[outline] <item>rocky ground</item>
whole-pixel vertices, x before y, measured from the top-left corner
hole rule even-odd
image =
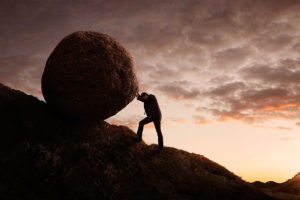
[[[12,89],[0,84],[0,118],[1,122],[0,135],[0,193],[1,199],[28,199],[33,200],[70,199],[74,200],[79,199],[158,199],[182,200],[195,199],[241,199],[245,200],[266,199],[273,199],[218,164],[200,155],[190,153],[173,148],[166,147],[162,151],[158,151],[156,145],[147,145],[143,143],[136,144],[136,134],[127,127],[111,125],[103,121],[81,121],[74,119],[60,117],[55,113],[43,102],[34,97]]]

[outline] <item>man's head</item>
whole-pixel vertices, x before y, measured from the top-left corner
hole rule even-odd
[[[142,92],[141,95],[141,96],[143,99],[147,99],[149,96],[146,92]]]

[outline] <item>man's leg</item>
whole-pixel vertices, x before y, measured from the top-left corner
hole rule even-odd
[[[163,136],[161,130],[161,120],[154,120],[154,123],[155,127],[158,137],[158,143],[160,148],[163,148]]]
[[[139,122],[139,125],[137,133],[138,138],[138,142],[140,142],[142,139],[142,134],[144,125],[153,121],[153,120],[148,117],[145,118]]]

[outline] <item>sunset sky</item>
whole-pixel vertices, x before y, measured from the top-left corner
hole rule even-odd
[[[47,58],[57,44],[64,36],[79,30],[89,30],[106,33],[114,37],[126,47],[133,57],[141,91],[146,91],[156,95],[161,107],[163,116],[162,129],[166,145],[203,155],[227,168],[247,181],[285,181],[300,172],[300,1],[296,0],[142,0],[111,1],[91,0],[47,0],[43,1],[33,0],[22,1],[0,0],[0,82],[43,99],[41,91],[41,77]],[[142,103],[135,100],[107,122],[130,126],[134,131],[144,115]],[[147,125],[144,134],[145,143],[157,143],[157,137],[153,125]]]

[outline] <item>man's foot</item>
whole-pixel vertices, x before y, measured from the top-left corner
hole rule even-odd
[[[137,140],[137,141],[139,144],[142,140],[142,138],[138,137]]]
[[[159,150],[163,150],[163,146],[160,146],[159,144],[158,148]]]

